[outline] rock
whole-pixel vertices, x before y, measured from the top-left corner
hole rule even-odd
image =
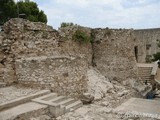
[[[147,85],[144,84],[137,80],[130,80],[129,82],[132,88],[139,92],[144,98],[147,94],[149,92],[152,90],[151,86]]]
[[[48,116],[46,115],[42,115],[40,116],[35,118],[31,118],[31,120],[50,120],[52,119]]]
[[[91,104],[94,99],[94,98],[91,94],[87,93],[84,93],[81,97],[81,102],[82,100],[83,104]]]
[[[99,113],[107,113],[107,114],[112,112],[112,108],[102,107],[95,110]]]
[[[123,90],[125,91],[119,92],[117,95],[119,96],[117,97],[121,97],[128,94],[129,91],[127,90]]]
[[[102,101],[102,106],[108,106],[109,104],[109,102],[108,101],[104,101],[103,103]]]
[[[105,98],[106,93],[112,89],[113,88],[113,84],[109,82],[109,80],[102,75],[101,74],[96,68],[90,68],[90,70],[89,68],[87,72],[88,80],[88,91],[93,97],[94,95],[95,100],[99,100],[103,98],[104,96]]]
[[[90,110],[90,109],[83,107],[80,108],[74,111],[77,113],[82,116],[85,116]]]

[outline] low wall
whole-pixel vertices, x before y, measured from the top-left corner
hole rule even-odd
[[[55,92],[62,94],[78,95],[81,94],[86,88],[86,78],[85,74],[87,69],[87,64],[84,64],[82,59],[78,59],[73,57],[65,57],[67,56],[61,57],[63,56],[57,57],[53,57],[39,56],[41,57],[36,57],[28,58],[21,60],[17,60],[16,63],[16,72],[18,79],[19,83],[28,84],[26,85],[33,86],[39,86],[45,88],[49,88],[53,90]]]

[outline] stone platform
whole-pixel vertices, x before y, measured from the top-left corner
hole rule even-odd
[[[121,105],[119,106],[115,109],[114,110],[115,113],[123,115],[130,117],[147,117],[156,118],[160,119],[160,100],[151,100],[147,99],[135,98],[130,98],[130,99]]]

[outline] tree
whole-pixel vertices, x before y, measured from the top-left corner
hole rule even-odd
[[[42,10],[41,10],[38,15],[38,20],[42,22],[47,23],[47,17]]]
[[[61,27],[73,26],[74,24],[71,22],[72,23],[62,22],[61,25]]]
[[[29,20],[35,22],[39,22],[37,21],[47,23],[47,17],[42,10],[40,11],[37,4],[34,2],[24,2],[22,1],[17,3],[19,7],[19,13],[21,14],[25,14],[25,18]]]
[[[152,61],[155,61],[160,60],[160,52],[155,53],[157,54],[153,54],[153,58]],[[158,65],[160,69],[160,62],[158,62]]]
[[[2,24],[9,20],[11,18],[15,17],[17,14],[16,9],[16,5],[14,1],[12,0],[0,0],[0,24]]]
[[[47,23],[47,17],[42,10],[40,11],[37,4],[34,2],[30,2],[29,0],[25,2],[21,1],[17,3],[16,3],[12,0],[0,0],[0,24],[2,24],[9,20],[10,18],[14,18],[19,16],[20,14],[20,17],[27,19],[34,22],[42,22]],[[22,15],[24,16],[21,16]]]

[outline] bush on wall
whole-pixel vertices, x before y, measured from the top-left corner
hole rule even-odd
[[[81,30],[75,30],[77,31],[73,34],[72,39],[81,43],[87,43],[91,42],[91,37],[88,35],[86,35],[88,34]]]
[[[155,61],[160,60],[160,52],[159,52],[155,54],[154,53],[152,61]],[[160,69],[160,62],[158,62],[159,67]]]

